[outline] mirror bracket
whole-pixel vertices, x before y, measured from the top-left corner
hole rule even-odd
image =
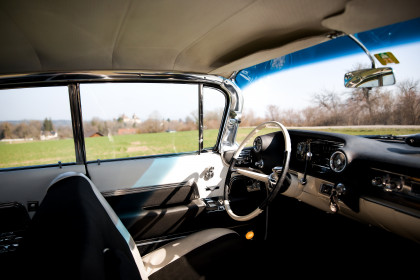
[[[375,63],[374,57],[372,55],[369,51],[360,40],[357,39],[354,35],[350,34],[348,34],[348,37],[354,41],[359,47],[363,49],[363,50],[369,58],[371,62],[372,68],[376,68]]]

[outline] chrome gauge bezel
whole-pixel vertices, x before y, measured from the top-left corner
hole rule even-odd
[[[256,137],[253,144],[253,148],[255,152],[259,153],[262,149],[262,141],[261,137]]]
[[[337,173],[339,173],[343,171],[346,168],[347,164],[347,158],[344,152],[340,151],[335,151],[330,157],[330,161],[329,163],[331,170]],[[334,157],[338,155],[342,155],[343,157],[343,162],[340,166],[339,168],[335,167],[334,166]]]

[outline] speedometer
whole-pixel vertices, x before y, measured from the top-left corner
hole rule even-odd
[[[345,155],[344,153],[340,151],[337,151],[333,153],[330,158],[330,165],[331,169],[335,172],[342,172],[345,168],[347,164],[347,160]]]
[[[257,136],[259,137],[256,137],[254,141],[253,146],[254,151],[258,153],[259,152],[262,150],[262,141],[261,137]]]

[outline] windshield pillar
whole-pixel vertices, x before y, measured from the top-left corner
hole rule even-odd
[[[241,90],[237,87],[235,83],[230,80],[225,79],[221,86],[228,94],[228,100],[229,104],[227,117],[225,123],[221,140],[219,144],[220,145],[219,149],[222,153],[229,150],[235,150],[239,147],[235,141],[238,128],[241,121],[242,112],[243,106],[243,96]]]

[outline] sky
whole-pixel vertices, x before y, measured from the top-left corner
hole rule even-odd
[[[198,85],[186,84],[161,84],[139,83],[134,84],[126,83],[104,83],[102,84],[82,84],[80,88],[81,93],[82,109],[84,120],[89,121],[93,118],[99,118],[103,120],[110,120],[117,119],[124,114],[130,118],[134,114],[142,120],[145,120],[152,116],[175,120],[184,119],[198,109]],[[68,88],[63,86],[58,87],[34,88],[3,90],[0,95],[0,121],[33,120],[43,120],[48,117],[54,120],[71,120],[69,105]],[[210,88],[204,88],[204,111],[211,111],[217,108],[223,110],[225,102],[224,95],[218,91]]]
[[[366,54],[361,53],[356,55],[351,55],[338,59],[332,59],[322,62],[296,67],[267,76],[251,84],[243,89],[244,100],[244,113],[251,108],[256,116],[264,117],[267,106],[272,104],[276,105],[281,109],[294,109],[298,110],[313,104],[313,94],[325,91],[331,91],[344,94],[352,90],[344,87],[344,74],[349,71],[355,68],[359,63],[370,67],[370,60]],[[416,42],[402,47],[392,47],[392,49],[377,49],[372,51],[372,54],[383,52],[390,51],[396,56],[400,63],[386,65],[393,68],[397,83],[407,79],[420,80],[420,46],[420,42]],[[376,67],[384,67],[376,60]],[[397,86],[389,86],[388,89],[393,89]]]

